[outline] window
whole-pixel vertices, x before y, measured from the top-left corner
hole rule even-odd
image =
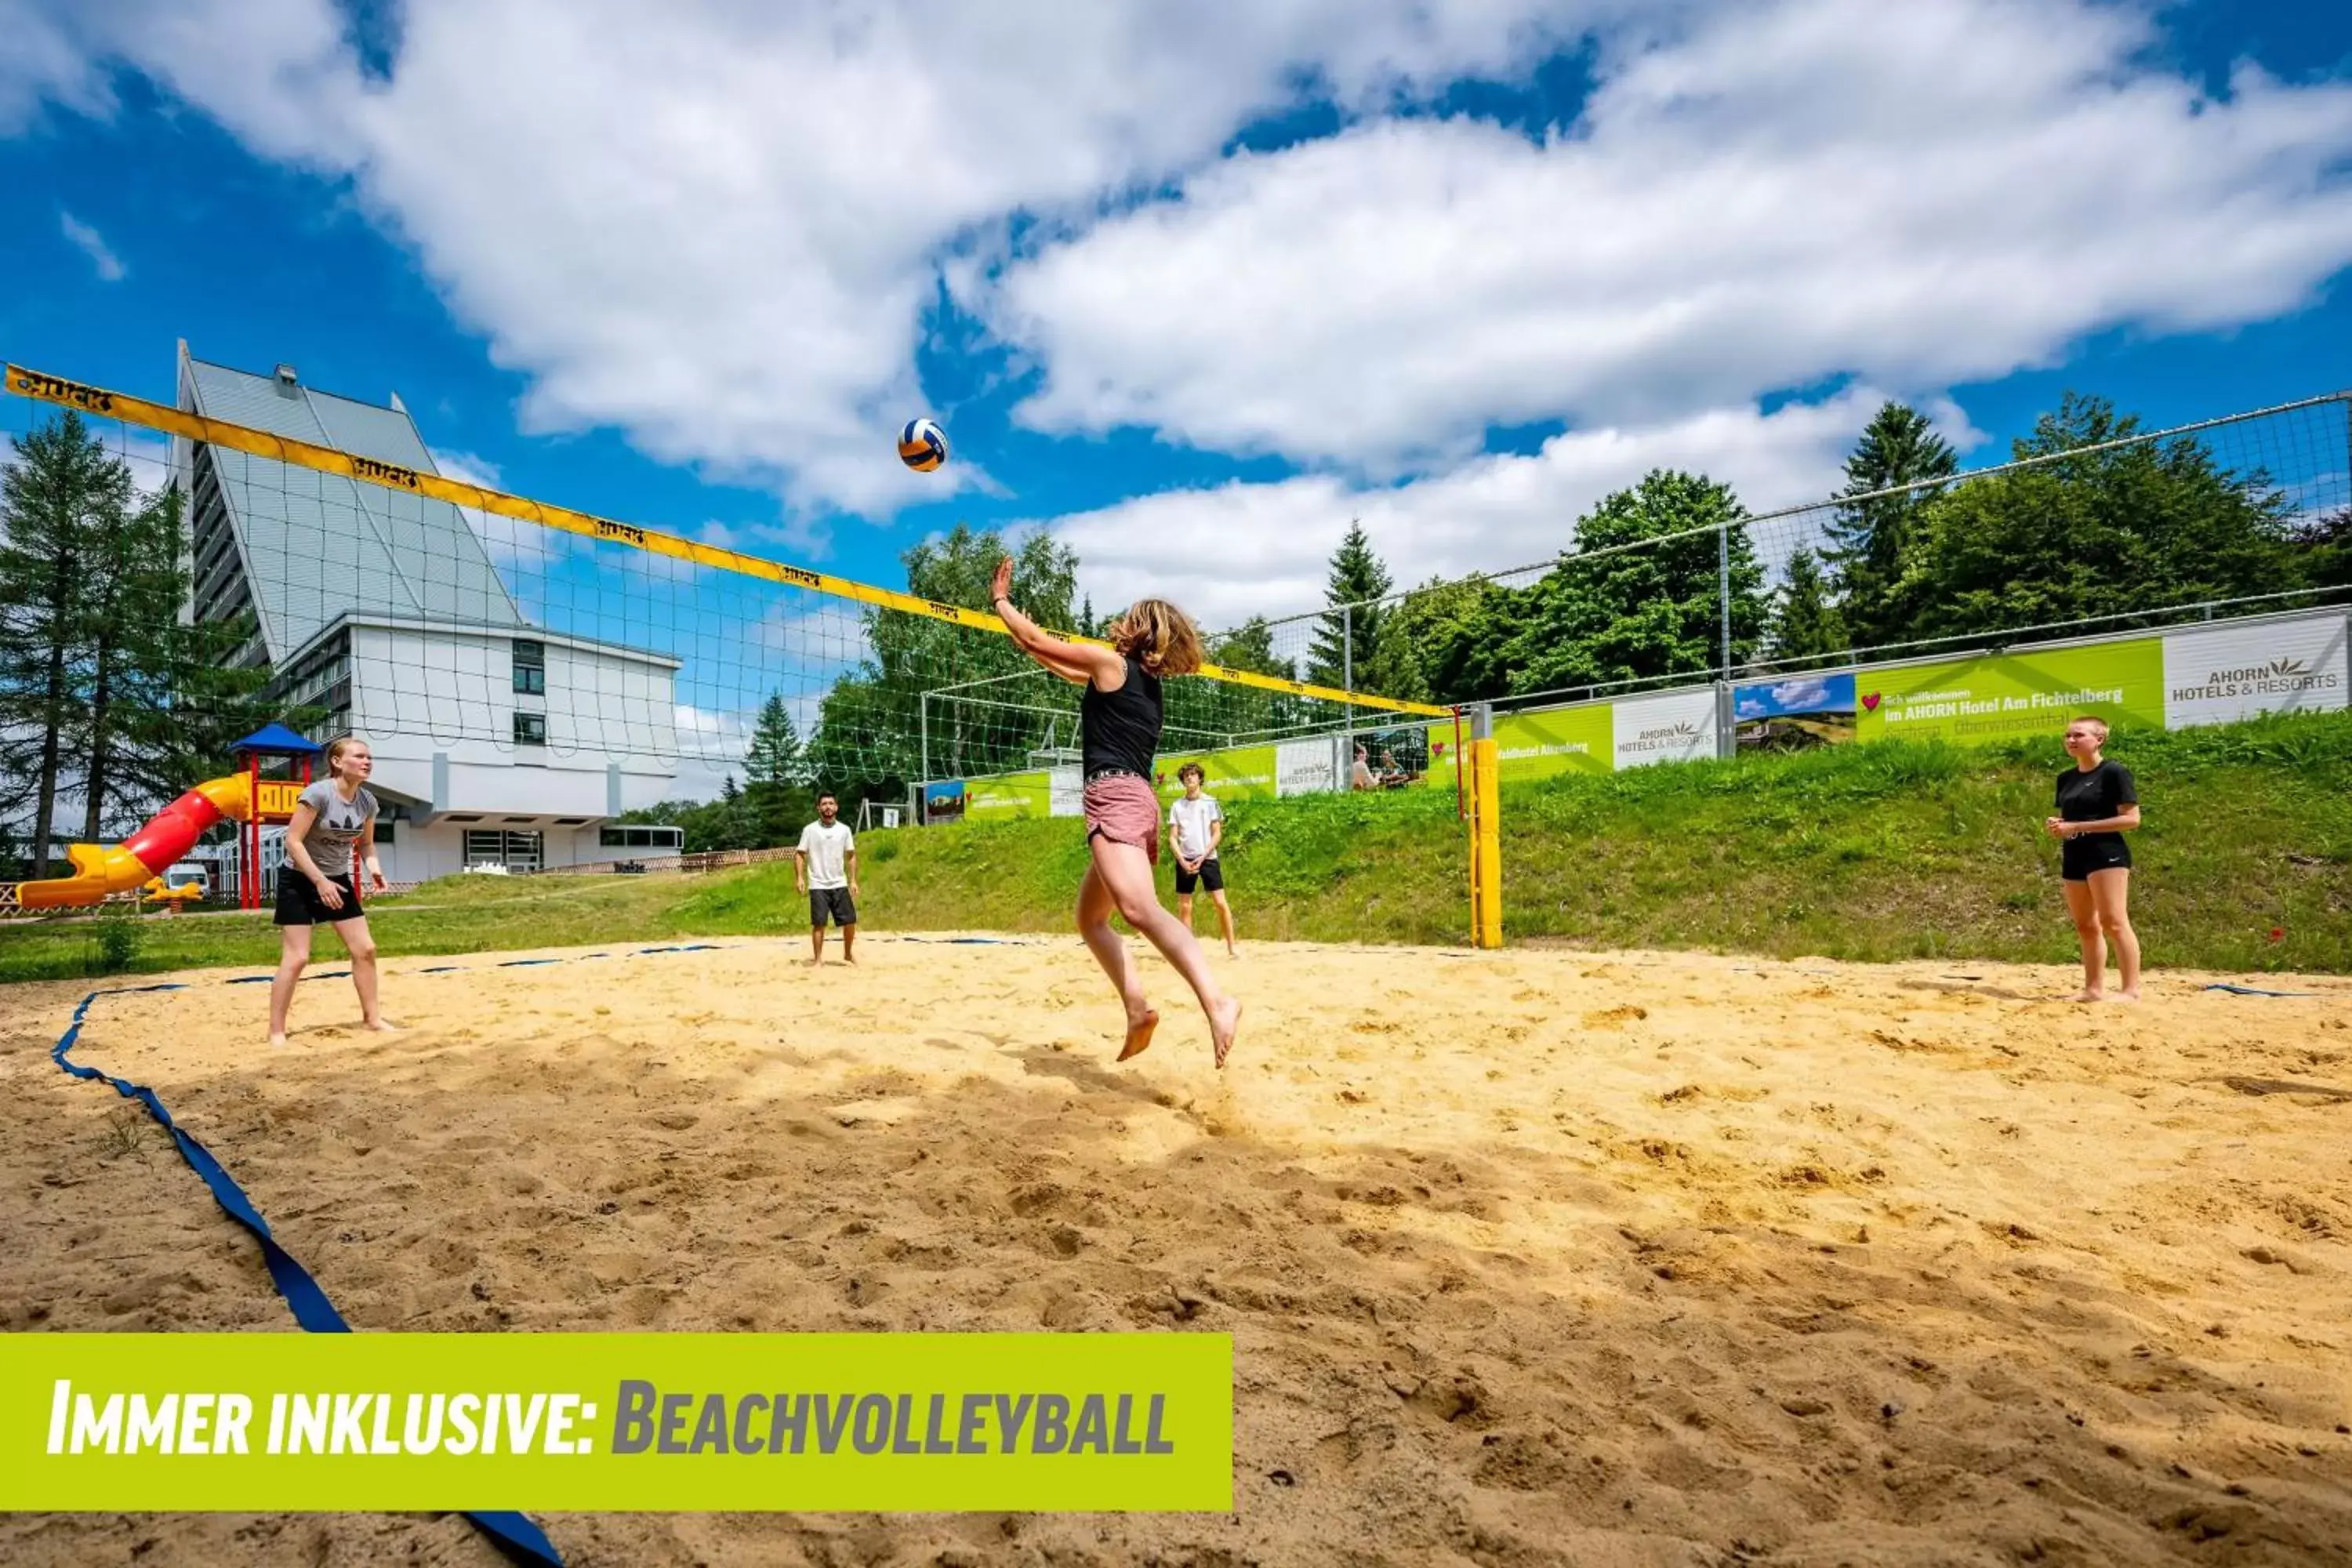
[[[513,737],[515,744],[543,746],[546,742],[546,716],[541,713],[517,711],[513,715]]]
[[[540,641],[517,639],[512,644],[513,689],[516,693],[543,695],[546,689],[545,676],[544,645]]]
[[[600,847],[609,848],[646,848],[682,850],[683,828],[672,826],[606,826],[600,829]]]
[[[540,833],[510,830],[478,829],[467,831],[464,837],[465,864],[468,867],[499,864],[515,872],[537,872],[542,866],[542,840]]]

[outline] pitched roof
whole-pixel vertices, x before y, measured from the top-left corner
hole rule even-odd
[[[494,626],[528,626],[472,527],[446,502],[216,447],[206,449],[230,514],[250,595],[273,663],[285,658],[341,614],[356,611]],[[182,383],[182,404],[198,413],[430,473],[439,471],[405,410],[372,405],[190,358]]]

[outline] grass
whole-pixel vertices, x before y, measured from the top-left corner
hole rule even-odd
[[[1506,931],[1511,940],[1879,960],[1919,958],[2067,963],[2074,954],[2058,884],[2056,845],[2039,830],[2063,757],[2053,742],[1979,749],[1891,742],[1549,781],[1504,790]],[[2135,836],[2134,916],[2153,964],[2237,972],[2352,973],[2352,715],[2336,713],[2117,739],[2114,752],[2138,778],[2147,826]],[[1233,808],[1223,858],[1244,938],[1441,943],[1463,942],[1468,924],[1464,845],[1452,789],[1312,797]],[[695,877],[448,879],[373,907],[370,922],[385,954],[425,954],[805,931],[805,906],[786,863]],[[1076,824],[1051,820],[866,835],[861,918],[875,930],[1064,931],[1086,857]],[[265,915],[146,916],[123,973],[275,963],[278,940]],[[100,952],[98,921],[0,926],[0,981],[78,978],[104,972],[123,955]],[[1161,893],[1172,902],[1171,869],[1162,861]],[[334,943],[320,940],[319,961],[335,963]]]

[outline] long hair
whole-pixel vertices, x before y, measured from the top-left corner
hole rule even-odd
[[[332,742],[326,750],[325,759],[330,776],[333,776],[337,764],[344,752],[355,745],[368,746],[365,737],[353,733],[344,735]]]
[[[1154,676],[1183,675],[1198,671],[1206,661],[1200,634],[1191,619],[1176,606],[1162,599],[1148,598],[1136,602],[1108,628],[1109,641],[1121,655],[1134,658]]]

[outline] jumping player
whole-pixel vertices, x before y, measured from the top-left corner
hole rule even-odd
[[[1109,923],[1115,910],[1171,963],[1191,984],[1211,1026],[1216,1067],[1224,1067],[1238,1025],[1243,1005],[1220,988],[1193,934],[1159,904],[1153,874],[1160,848],[1160,809],[1151,777],[1163,722],[1162,679],[1198,670],[1203,656],[1197,630],[1181,610],[1159,598],[1136,602],[1109,629],[1110,649],[1073,643],[1045,634],[1010,602],[1013,562],[1001,560],[993,580],[993,607],[1023,650],[1050,672],[1086,688],[1080,702],[1083,803],[1090,859],[1075,907],[1077,929],[1122,999],[1128,1022],[1121,1062],[1147,1049],[1158,1022],[1127,949]]]
[[[2085,985],[2074,999],[2087,1003],[2105,1000],[2105,949],[2113,943],[2122,984],[2116,999],[2131,1002],[2139,1000],[2140,949],[2126,910],[2132,857],[2123,834],[2141,825],[2135,782],[2127,768],[2101,755],[2109,727],[2098,717],[2084,716],[2071,721],[2063,742],[2076,764],[2057,776],[2055,794],[2057,814],[2045,819],[2045,830],[2062,841],[2062,886],[2080,942]]]
[[[378,803],[363,784],[372,773],[372,751],[363,740],[347,735],[332,742],[326,751],[327,778],[310,784],[299,795],[287,832],[288,861],[280,871],[273,921],[281,929],[281,959],[270,989],[269,1045],[284,1047],[291,996],[310,956],[315,925],[331,923],[348,952],[365,1029],[392,1032],[380,1012],[376,949],[362,911],[354,863],[355,850],[375,892],[387,887],[373,842]]]
[[[1223,810],[1215,798],[1204,793],[1204,771],[1198,763],[1187,762],[1179,770],[1178,777],[1185,788],[1182,796],[1171,803],[1170,820],[1177,862],[1178,920],[1189,932],[1192,928],[1193,892],[1196,885],[1205,888],[1217,910],[1229,957],[1237,957],[1233,914],[1226,897],[1219,855],[1223,828]]]

